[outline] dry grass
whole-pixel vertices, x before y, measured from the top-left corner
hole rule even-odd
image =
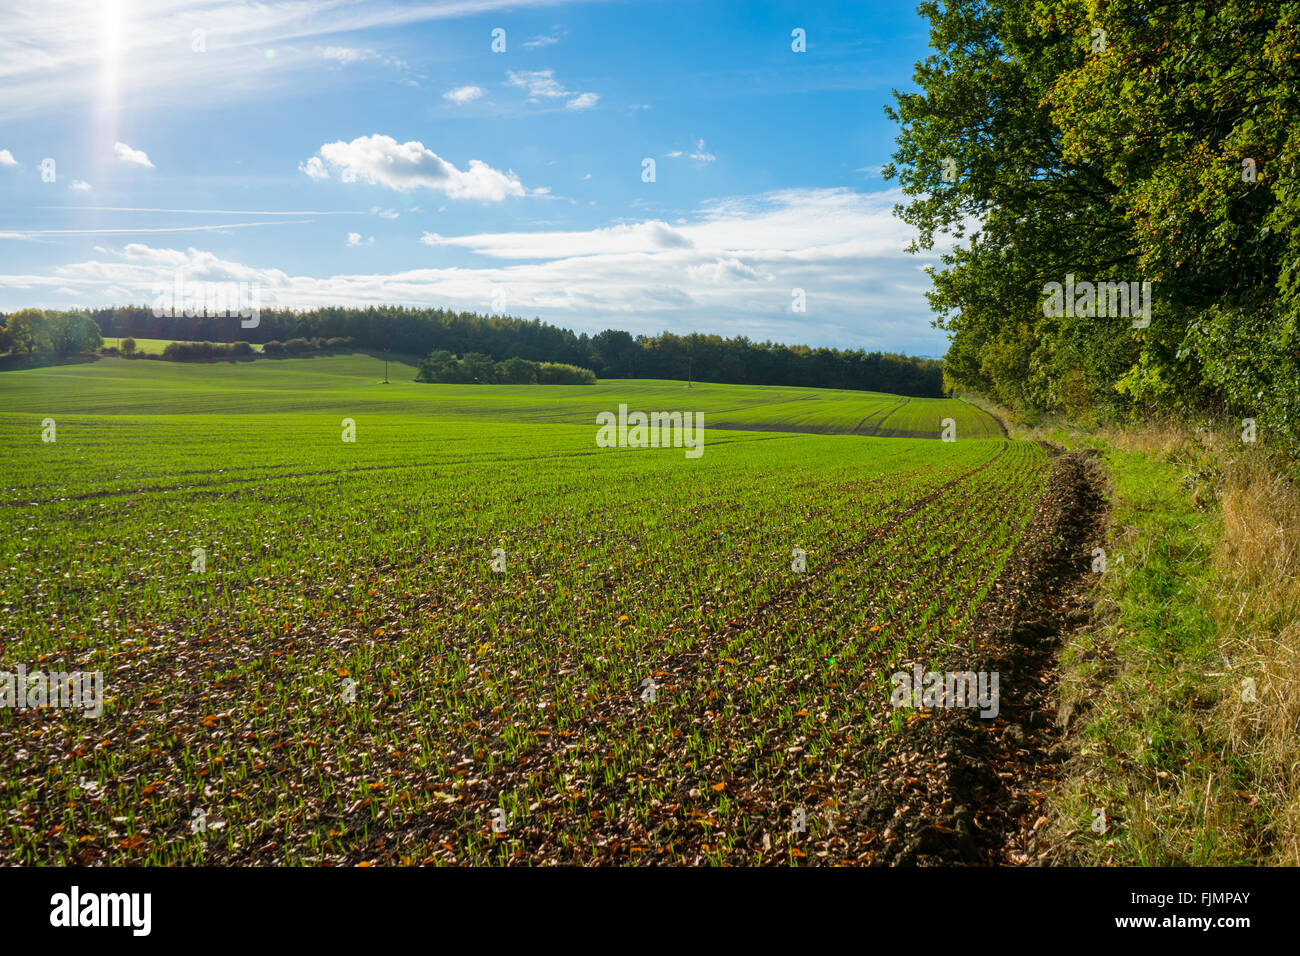
[[[1227,467],[1222,496],[1223,538],[1217,557],[1222,589],[1214,595],[1223,648],[1241,692],[1223,695],[1214,717],[1223,724],[1233,750],[1253,772],[1255,797],[1269,809],[1272,818],[1268,845],[1260,848],[1273,864],[1300,865],[1300,753],[1296,745],[1300,722],[1300,503],[1300,486],[1278,473],[1258,456],[1240,456]]]
[[[1063,652],[1060,683],[1062,715],[1080,714],[1069,735],[1075,754],[1060,786],[1055,834],[1062,860],[1154,865],[1256,864],[1300,866],[1300,676],[1300,484],[1285,475],[1294,463],[1270,461],[1262,446],[1243,445],[1238,434],[1169,423],[1077,433],[1054,429],[1044,421],[1030,434],[1066,444],[1097,445],[1106,451],[1102,465],[1110,472],[1111,524],[1104,543],[1110,553],[1128,558],[1122,570],[1096,581],[1094,623],[1072,637]],[[1114,824],[1100,837],[1088,830],[1089,813],[1102,806]]]

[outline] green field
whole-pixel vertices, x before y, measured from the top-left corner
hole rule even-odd
[[[240,362],[139,364],[138,360],[104,359],[90,364],[32,369],[0,377],[0,409],[31,414],[142,416],[196,414],[251,415],[299,411],[321,413],[321,422],[330,421],[329,414],[387,413],[481,421],[592,424],[598,411],[615,410],[620,402],[645,410],[690,410],[704,412],[706,427],[939,438],[944,417],[954,419],[957,439],[1001,436],[999,426],[991,416],[965,402],[943,399],[912,399],[872,392],[707,384],[649,380],[608,380],[593,386],[443,385],[414,383],[414,363],[393,360],[389,364],[390,384],[382,385],[384,362],[367,354]]]
[[[888,675],[906,662],[934,660],[964,641],[970,621],[1033,511],[1050,464],[1038,443],[1004,440],[995,420],[964,403],[851,392],[634,381],[567,387],[419,385],[395,362],[386,386],[375,358],[338,356],[200,366],[116,360],[0,374],[0,504],[8,513],[0,540],[1,668],[103,672],[107,698],[101,718],[55,709],[0,710],[0,859],[7,862],[140,863],[800,862],[805,854],[861,861],[845,789],[902,718],[889,704]],[[597,448],[594,416],[623,402],[633,409],[704,412],[706,453],[693,461],[677,449]],[[797,847],[787,828],[792,807],[809,807],[809,831]],[[955,419],[957,441],[937,441],[941,418]],[[56,442],[41,441],[44,418],[55,419]],[[355,443],[342,441],[342,418],[355,420]],[[194,549],[204,548],[205,570],[193,571]],[[793,568],[795,549],[806,551],[806,571]]]

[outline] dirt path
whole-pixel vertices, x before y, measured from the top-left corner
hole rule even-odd
[[[1053,862],[1036,837],[1047,795],[1066,755],[1056,717],[1056,652],[1068,631],[1088,621],[1087,581],[1090,568],[1088,545],[1097,536],[1104,509],[1099,469],[1088,454],[1057,452],[1053,470],[1038,508],[1021,543],[982,604],[977,627],[979,652],[964,660],[945,663],[946,669],[997,671],[1000,676],[1000,711],[996,719],[981,719],[976,710],[931,710],[928,718],[914,720],[890,741],[890,754],[878,772],[860,826],[880,831],[883,839],[878,861],[902,865],[931,863],[1005,865]]]

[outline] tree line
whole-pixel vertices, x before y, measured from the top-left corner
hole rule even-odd
[[[953,240],[932,276],[931,304],[952,341],[943,366],[948,384],[976,389],[1013,408],[1064,411],[1075,415],[1220,414],[1252,419],[1291,442],[1300,441],[1300,187],[1300,2],[1109,0],[925,0],[918,9],[929,21],[933,54],[915,66],[916,92],[899,93],[885,112],[901,126],[895,155],[884,173],[898,180],[908,199],[896,212],[918,230],[917,252]],[[1149,312],[1132,304],[1137,291],[1150,295]]]
[[[599,378],[657,378],[726,383],[806,386],[881,391],[918,397],[940,397],[944,388],[940,361],[897,354],[788,345],[703,334],[643,336],[616,330],[580,334],[533,319],[397,306],[372,306],[365,308],[326,307],[307,311],[262,309],[255,326],[244,328],[239,316],[157,316],[147,307],[104,308],[85,313],[104,337],[132,337],[233,343],[242,340],[255,344],[349,340],[356,348],[419,356],[441,351],[460,356],[481,354],[498,363],[515,357],[530,362],[568,365],[591,370]]]
[[[45,361],[67,358],[100,349],[103,345],[100,326],[85,313],[25,309],[6,316],[0,316],[0,354],[8,352],[33,361]]]

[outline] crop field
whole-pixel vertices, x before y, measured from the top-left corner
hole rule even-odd
[[[194,367],[113,360],[0,375],[0,606],[0,668],[103,674],[103,715],[64,709],[0,709],[0,860],[11,863],[388,864],[871,862],[846,795],[862,787],[877,748],[905,719],[890,703],[889,674],[970,644],[969,624],[1033,514],[1051,465],[1039,444],[1003,439],[996,420],[963,403],[851,392],[634,381],[584,386],[440,386],[411,384],[409,366],[392,363],[387,386],[375,358],[338,356]],[[623,402],[633,409],[703,411],[706,453],[692,461],[678,448],[597,448],[594,416]],[[789,832],[794,809],[807,807],[807,833]],[[955,420],[957,441],[937,441],[941,418]],[[355,421],[355,442],[342,440],[342,418]]]
[[[958,439],[998,437],[1002,434],[994,418],[964,402],[940,399],[915,399],[863,391],[700,384],[687,389],[682,381],[606,381],[594,386],[449,385],[413,383],[415,364],[408,359],[389,362],[390,384],[376,388],[384,375],[382,359],[361,354],[201,364],[153,362],[144,370],[137,360],[107,359],[86,365],[26,370],[19,376],[0,376],[0,409],[43,416],[56,410],[64,414],[160,415],[226,413],[240,416],[292,411],[339,411],[340,415],[387,411],[480,421],[490,419],[514,423],[562,423],[590,425],[599,411],[616,410],[620,401],[639,409],[690,409],[704,413],[706,427],[872,434],[886,422],[890,436],[939,438],[942,418],[953,418]]]

